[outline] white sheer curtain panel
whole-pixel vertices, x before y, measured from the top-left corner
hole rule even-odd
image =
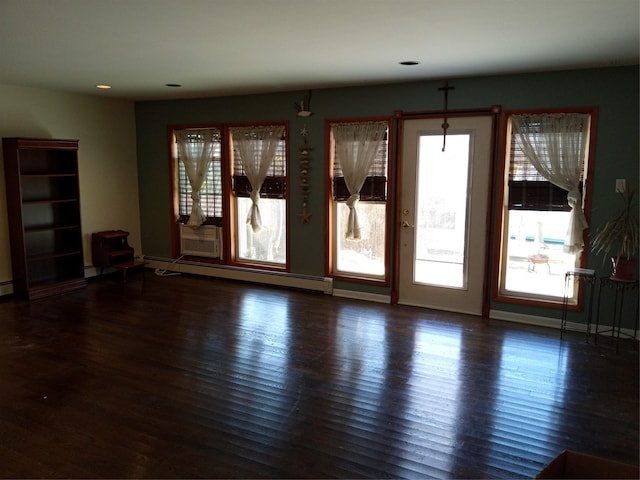
[[[584,248],[583,231],[588,225],[583,209],[583,202],[579,187],[584,170],[584,162],[587,154],[589,138],[590,118],[589,114],[569,113],[560,114],[528,114],[511,116],[512,129],[518,142],[530,161],[541,175],[553,184],[567,191],[567,198],[571,211],[569,226],[563,249],[568,253],[579,253]]]
[[[360,123],[331,123],[335,144],[336,156],[343,174],[345,183],[350,195],[346,203],[349,209],[349,213],[346,234],[346,239],[361,239],[361,234],[356,206],[360,198],[360,191],[368,175],[387,130],[387,122],[364,122]]]
[[[273,162],[278,144],[284,133],[284,125],[278,126],[262,126],[232,127],[230,130],[232,134],[235,154],[240,156],[244,173],[250,182],[252,190],[250,196],[252,203],[247,218],[247,224],[251,225],[253,231],[258,232],[262,225],[259,207],[260,191],[269,169]]]
[[[179,152],[180,161],[184,164],[186,174],[191,187],[192,208],[187,224],[188,226],[198,227],[204,223],[206,217],[201,207],[201,201],[200,192],[210,166],[214,156],[216,142],[214,134],[215,130],[178,130],[175,132],[176,140]]]

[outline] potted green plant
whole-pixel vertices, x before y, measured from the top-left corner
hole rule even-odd
[[[620,281],[633,281],[639,246],[639,221],[637,207],[635,200],[635,188],[628,188],[617,194],[623,200],[623,208],[613,215],[597,228],[591,242],[591,247],[595,254],[610,255],[613,266],[612,279]]]

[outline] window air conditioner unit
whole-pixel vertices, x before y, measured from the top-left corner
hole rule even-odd
[[[222,258],[222,228],[214,226],[206,225],[195,228],[182,224],[180,226],[180,251],[181,255],[188,255],[213,258]]]

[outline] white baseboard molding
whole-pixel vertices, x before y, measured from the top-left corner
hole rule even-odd
[[[490,310],[489,317],[492,319],[507,321],[516,323],[560,329],[561,323],[560,317],[556,318],[530,315],[523,314],[505,311],[495,310]],[[586,332],[586,325],[572,322],[567,322],[567,330]]]
[[[560,312],[557,318],[528,315],[510,312],[495,310],[490,310],[489,318],[493,319],[523,324],[559,329],[561,328],[561,323]],[[565,328],[569,331],[581,332],[586,334],[587,325],[583,323],[571,322],[568,321]],[[621,334],[632,337],[634,333],[633,329],[621,328]],[[591,334],[595,333],[595,323],[591,324]],[[600,330],[605,329],[610,329],[610,326],[600,326]]]
[[[352,299],[369,301],[373,302],[389,304],[391,303],[391,297],[388,295],[377,294],[341,289],[333,289],[333,296]]]
[[[85,266],[84,269],[84,274],[85,278],[89,278],[94,277],[99,275],[99,272],[97,267],[91,266]]]
[[[193,262],[177,261],[148,256],[143,259],[148,262],[148,267],[157,271],[194,274],[213,277],[267,284],[322,292],[328,294],[333,294],[333,278],[319,277],[280,272],[265,271]]]
[[[0,296],[9,295],[13,294],[14,292],[13,286],[13,282],[9,280],[9,281],[0,282]]]

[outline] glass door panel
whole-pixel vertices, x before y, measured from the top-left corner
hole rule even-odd
[[[471,135],[467,132],[454,135],[448,135],[446,141],[446,150],[442,152],[443,134],[422,134],[419,139],[419,154],[416,193],[416,218],[414,283],[446,286],[454,288],[466,288],[467,271],[465,262],[467,233],[467,198]]]

